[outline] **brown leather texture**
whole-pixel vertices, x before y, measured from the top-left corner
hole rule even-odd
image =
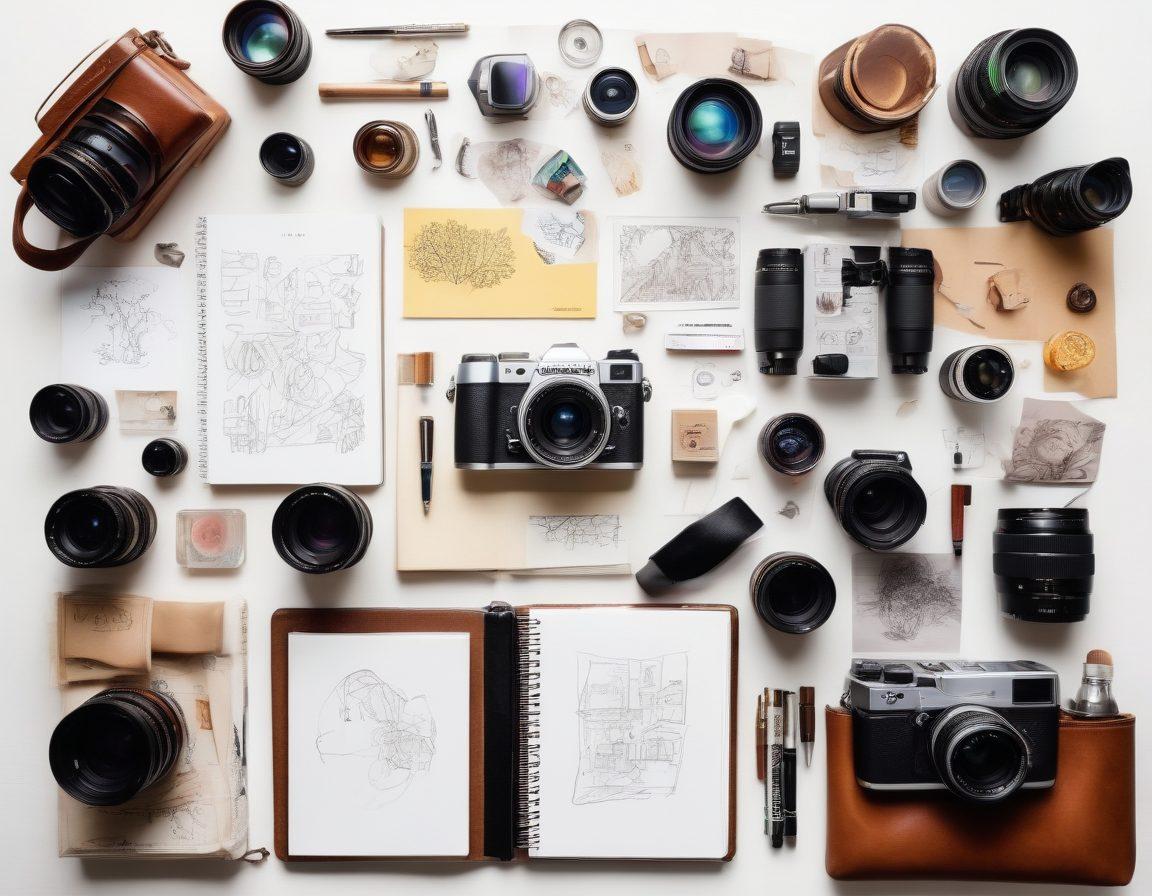
[[[854,775],[851,714],[826,707],[827,768],[827,822],[826,871],[839,880],[955,879],[1126,886],[1135,869],[1135,716],[1129,715],[1107,720],[1084,720],[1061,714],[1056,784],[1047,790],[1020,791],[995,806],[969,805],[946,791],[903,793],[870,791],[858,785]]]

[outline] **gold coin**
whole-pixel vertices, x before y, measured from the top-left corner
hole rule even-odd
[[[1066,372],[1081,369],[1092,363],[1096,354],[1096,348],[1092,339],[1084,332],[1069,330],[1054,334],[1045,344],[1043,353],[1045,364],[1051,369],[1058,372]]]

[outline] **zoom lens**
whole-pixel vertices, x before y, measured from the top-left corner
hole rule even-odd
[[[52,150],[37,158],[30,167],[27,182],[30,197],[42,214],[62,229],[78,238],[88,238],[110,231],[123,216],[153,188],[157,176],[160,154],[155,138],[143,122],[119,104],[102,98]]]
[[[288,6],[275,0],[245,0],[233,7],[225,19],[222,32],[223,44],[232,62],[243,72],[267,84],[282,85],[294,81],[303,75],[309,65],[312,48],[309,34],[300,19]]]
[[[863,546],[871,550],[889,550],[900,546],[913,537],[926,518],[926,497],[921,487],[912,476],[910,460],[904,452],[857,450],[851,456],[837,463],[827,475],[824,485],[826,499],[845,532]]]
[[[698,173],[719,173],[733,169],[753,151],[760,141],[762,130],[762,113],[753,95],[740,84],[724,78],[710,78],[696,82],[680,94],[669,116],[667,134],[668,145],[675,158],[688,169]]]
[[[1000,220],[1006,222],[1029,220],[1049,233],[1058,236],[1071,234],[1094,228],[1114,219],[1126,209],[1132,198],[1132,186],[1129,165],[1126,159],[1115,157],[1094,164],[1058,170],[1043,176],[1030,184],[1017,186],[1001,195],[1000,202]]]
[[[822,430],[815,420],[805,414],[789,413],[778,416],[767,423],[761,431],[758,442],[761,455],[774,470],[785,475],[798,475],[808,472],[817,465],[823,454],[825,442]]]
[[[1083,620],[1089,612],[1094,572],[1093,537],[1088,525],[1088,513],[1085,509],[1061,508],[1057,509],[1000,509],[993,539],[993,566],[1002,614],[1012,618],[1035,622],[1074,622]]]
[[[750,589],[754,607],[762,620],[777,630],[792,634],[803,634],[820,627],[828,619],[835,607],[836,591],[832,577],[822,565],[807,555],[795,553],[779,552],[769,556],[756,567],[751,578]]]
[[[932,253],[929,249],[890,247],[888,251],[888,284],[885,303],[888,348],[891,358],[891,369],[893,374],[925,374],[928,368],[928,358],[933,342],[935,269]]]
[[[637,82],[631,73],[621,68],[606,68],[595,73],[589,81],[583,96],[583,108],[590,119],[596,124],[607,127],[617,126],[623,123],[634,111],[638,103],[639,92]]]
[[[978,44],[957,71],[949,91],[949,109],[958,126],[975,136],[996,139],[1008,139],[1026,135],[1046,124],[1071,98],[1077,83],[1078,71],[1075,55],[1067,43],[1053,32],[1037,28],[1001,31]]]
[[[365,502],[357,495],[341,486],[321,483],[301,487],[286,497],[277,509],[272,522],[272,536],[276,550],[284,561],[299,571],[312,574],[327,573],[351,567],[362,559],[371,540],[373,528],[371,514]]]
[[[66,493],[51,506],[45,521],[45,539],[50,550],[63,564],[80,568],[101,568],[118,566],[137,560],[151,545],[156,529],[156,517],[151,503],[139,492],[125,487],[98,486]]]
[[[68,384],[54,384],[43,388],[34,395],[29,408],[29,418],[34,432],[43,440],[54,443],[87,442],[99,436],[105,428],[108,420],[108,410],[105,400],[98,393],[80,386]]]
[[[111,688],[98,693],[64,717],[55,728],[49,744],[49,760],[53,775],[62,790],[75,800],[90,806],[115,806],[123,804],[170,773],[186,743],[187,731],[182,710],[172,697],[153,690],[140,688]]]
[[[947,710],[938,717],[933,725],[930,744],[930,752],[935,768],[941,779],[952,792],[963,798],[980,802],[991,802],[1003,799],[1015,792],[1026,781],[1030,768],[1030,757],[1027,743],[1019,731],[997,712],[977,705],[961,705]]]
[[[953,352],[946,357],[939,370],[939,383],[944,394],[957,401],[976,403],[991,403],[999,400],[1007,394],[1014,381],[1014,366],[1010,355],[1002,348],[991,345],[979,345]]]
[[[803,253],[799,248],[770,248],[761,250],[758,255],[755,279],[754,341],[760,373],[771,375],[796,375],[797,361],[803,349],[804,317]]]

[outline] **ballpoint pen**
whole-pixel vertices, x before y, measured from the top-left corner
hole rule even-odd
[[[811,766],[814,744],[815,724],[814,686],[802,686],[799,691],[799,727],[800,739],[804,753],[806,768]]]
[[[758,695],[756,715],[756,764],[758,780],[763,781],[765,777],[766,761],[766,720],[764,710],[764,702],[763,695]]]
[[[358,27],[329,29],[325,32],[327,36],[338,37],[411,37],[437,35],[466,34],[469,30],[469,25],[462,23],[441,23],[439,24],[418,24]]]
[[[782,796],[784,825],[783,836],[795,838],[797,831],[797,774],[796,729],[797,695],[789,690],[784,696],[782,773]]]
[[[884,190],[855,189],[841,192],[830,191],[802,195],[792,200],[769,203],[762,208],[767,214],[796,216],[842,214],[849,218],[893,218],[916,207],[916,192],[908,190]]]
[[[770,721],[770,750],[768,768],[769,813],[766,819],[766,831],[770,836],[770,841],[773,848],[783,847],[784,829],[783,800],[783,731],[784,721],[783,690],[773,688],[771,692]]]
[[[429,416],[421,416],[419,420],[421,495],[425,514],[430,508],[432,481],[432,466],[434,427],[434,419]]]

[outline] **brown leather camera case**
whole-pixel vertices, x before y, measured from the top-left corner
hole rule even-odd
[[[25,183],[32,163],[63,140],[78,120],[103,98],[117,102],[147,125],[159,149],[160,165],[154,187],[114,225],[107,235],[123,242],[134,238],[158,211],[181,178],[202,161],[223,134],[230,121],[227,111],[184,73],[189,64],[177,57],[158,31],[140,32],[133,29],[111,44],[88,65],[45,112],[38,122],[42,135],[12,170],[12,176],[22,185],[13,221],[13,245],[20,259],[41,270],[59,270],[75,262],[96,237],[76,241],[55,250],[32,246],[23,233],[23,220],[33,204]]]
[[[1060,722],[1057,779],[1052,789],[1019,791],[1003,802],[988,807],[964,802],[946,791],[878,792],[859,787],[854,774],[851,714],[829,707],[826,711],[828,758],[826,870],[831,877],[842,880],[943,879],[1065,883],[1124,886],[1131,880],[1135,865],[1135,718],[1131,714],[1104,720],[1080,720],[1062,713]]]

